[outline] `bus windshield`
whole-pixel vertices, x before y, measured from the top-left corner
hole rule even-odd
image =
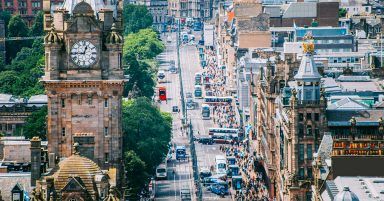
[[[155,171],[157,171],[157,173],[162,173],[166,172],[165,168],[159,168]]]

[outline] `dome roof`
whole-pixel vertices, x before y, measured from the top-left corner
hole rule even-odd
[[[343,191],[339,192],[335,197],[334,201],[359,201],[359,199],[356,194],[350,191],[349,187],[344,187]]]
[[[103,174],[100,168],[96,163],[89,159],[85,157],[78,155],[77,153],[65,159],[59,163],[57,168],[53,175],[55,188],[59,190],[63,189],[69,181],[69,177],[79,177],[87,191],[92,195],[96,194],[95,187],[94,189],[95,183],[94,185],[95,179],[95,175]]]

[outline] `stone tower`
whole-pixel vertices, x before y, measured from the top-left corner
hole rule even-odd
[[[120,33],[122,22],[121,18],[122,10],[122,2],[117,0],[116,5],[106,4],[101,0],[66,0],[62,7],[52,11],[49,0],[44,0],[44,27],[48,32],[44,39],[45,47],[45,74],[42,79],[48,98],[48,120],[47,124],[48,134],[48,152],[56,157],[68,157],[72,155],[72,145],[76,142],[80,144],[79,150],[81,155],[93,160],[103,169],[107,169],[111,167],[120,167],[122,156],[122,115],[121,110],[124,79],[122,64],[122,51],[123,39]]]
[[[30,146],[31,154],[31,186],[36,186],[36,181],[40,179],[41,175],[41,155],[42,151],[41,150],[41,139],[38,137],[33,137],[30,142],[31,142],[31,148]]]

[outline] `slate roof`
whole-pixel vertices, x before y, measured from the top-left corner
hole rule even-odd
[[[28,193],[32,192],[32,189],[30,185],[30,177],[31,179],[30,173],[0,173],[0,187],[2,198],[7,201],[12,199],[11,190],[16,186],[14,185],[18,184],[24,188]]]
[[[286,9],[283,15],[283,18],[303,18],[316,17],[317,15],[317,3],[313,2],[296,2],[294,3],[290,3],[288,7]]]
[[[370,108],[366,105],[350,98],[351,97],[347,97],[345,98],[340,100],[328,106],[328,109],[333,110],[359,110],[368,109]]]
[[[265,6],[264,9],[264,13],[268,13],[270,16],[270,17],[274,18],[275,17],[280,17],[281,11],[281,10],[280,6],[275,6],[276,5],[272,6]]]
[[[326,114],[328,122],[328,126],[350,126],[350,122],[349,122],[352,117],[355,117],[357,126],[376,126],[378,125],[378,121],[380,117],[384,117],[384,110],[374,109],[369,109],[365,110],[327,110]]]

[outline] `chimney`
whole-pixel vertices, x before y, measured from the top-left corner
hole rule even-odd
[[[38,137],[33,137],[30,142],[31,142],[31,148],[30,146],[31,154],[31,186],[35,187],[36,185],[36,181],[40,179],[41,175],[41,139]]]

